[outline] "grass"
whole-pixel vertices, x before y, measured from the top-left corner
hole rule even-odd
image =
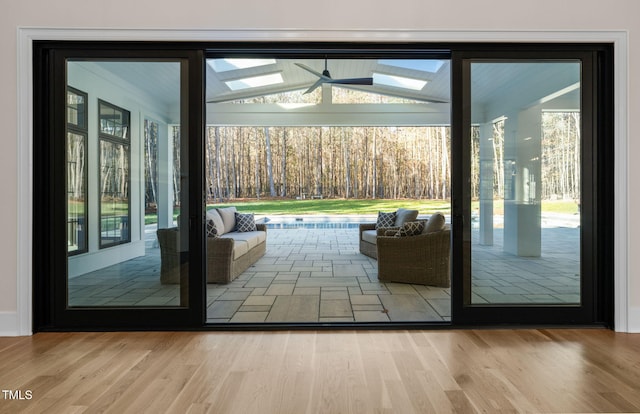
[[[448,200],[412,200],[404,199],[400,200],[378,199],[374,200],[368,199],[322,199],[320,200],[268,200],[238,201],[220,204],[208,205],[207,208],[234,206],[240,211],[264,215],[294,215],[315,214],[338,215],[374,215],[381,211],[395,211],[400,207],[408,209],[415,209],[424,214],[440,211],[448,214],[451,206]]]
[[[385,199],[331,199],[309,200],[271,199],[244,199],[230,201],[225,203],[211,204],[207,205],[207,209],[218,207],[234,206],[241,212],[252,213],[260,215],[309,215],[313,214],[334,215],[375,215],[380,211],[390,212],[402,208],[418,210],[422,214],[431,214],[437,211],[450,214],[450,201],[446,200]],[[576,214],[578,210],[577,204],[572,201],[542,201],[542,212],[549,213]],[[157,214],[146,214],[145,219],[145,224],[157,223]],[[494,214],[502,214],[502,201],[496,200],[494,207]],[[472,210],[478,210],[478,202],[472,202]],[[174,219],[180,213],[178,208],[174,213]]]

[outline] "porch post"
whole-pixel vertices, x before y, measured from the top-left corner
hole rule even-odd
[[[541,253],[541,142],[541,107],[537,105],[523,110],[517,114],[508,118],[505,123],[505,127],[504,206],[504,251],[520,256],[531,257],[539,257]]]

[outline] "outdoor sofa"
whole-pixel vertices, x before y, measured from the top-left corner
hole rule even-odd
[[[235,207],[209,209],[206,214],[207,234],[206,264],[207,270],[207,283],[214,283],[225,284],[231,282],[263,256],[266,251],[266,224],[256,224],[253,214],[246,214],[238,213]],[[157,231],[161,252],[161,283],[180,283],[180,259],[177,251],[178,239],[178,232],[176,227],[169,229],[161,229]]]

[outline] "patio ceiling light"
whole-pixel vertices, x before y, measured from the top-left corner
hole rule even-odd
[[[403,77],[394,75],[390,75],[378,73],[373,73],[373,79],[375,84],[394,87],[408,89],[417,91],[422,89],[427,83],[427,81],[418,79]]]
[[[251,68],[256,67],[274,64],[276,63],[276,59],[251,59],[229,58],[222,59],[208,59],[207,64],[215,71],[219,73],[224,72],[241,69]]]
[[[444,62],[445,61],[433,59],[378,59],[378,64],[397,67],[407,69],[425,72],[433,73],[437,73],[439,69],[443,66]]]
[[[225,84],[233,91],[251,88],[262,87],[282,83],[284,82],[282,75],[279,72],[270,74],[251,77],[243,78],[235,80],[225,81]]]

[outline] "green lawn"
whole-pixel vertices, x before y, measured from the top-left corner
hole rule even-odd
[[[293,215],[316,214],[339,215],[374,215],[381,211],[394,211],[399,208],[415,209],[424,214],[439,211],[449,214],[450,202],[441,200],[396,200],[382,199],[378,200],[362,199],[322,199],[320,200],[263,200],[232,202],[222,204],[208,205],[207,208],[231,206],[236,206],[239,211],[265,215]]]
[[[399,200],[389,199],[333,199],[311,200],[277,200],[270,199],[268,200],[238,200],[225,203],[207,205],[207,208],[235,206],[239,211],[261,215],[296,215],[315,214],[338,215],[374,215],[381,211],[387,212],[402,208],[419,210],[420,214],[430,214],[437,211],[450,215],[450,202],[446,200],[415,200],[403,199]],[[542,208],[543,212],[574,214],[578,212],[577,204],[572,201],[542,201]],[[157,223],[157,215],[148,213],[145,217],[145,224]],[[502,214],[502,204],[499,200],[494,207],[494,213]],[[478,202],[472,202],[472,209],[477,210]],[[174,217],[178,215],[180,210],[175,210]]]

